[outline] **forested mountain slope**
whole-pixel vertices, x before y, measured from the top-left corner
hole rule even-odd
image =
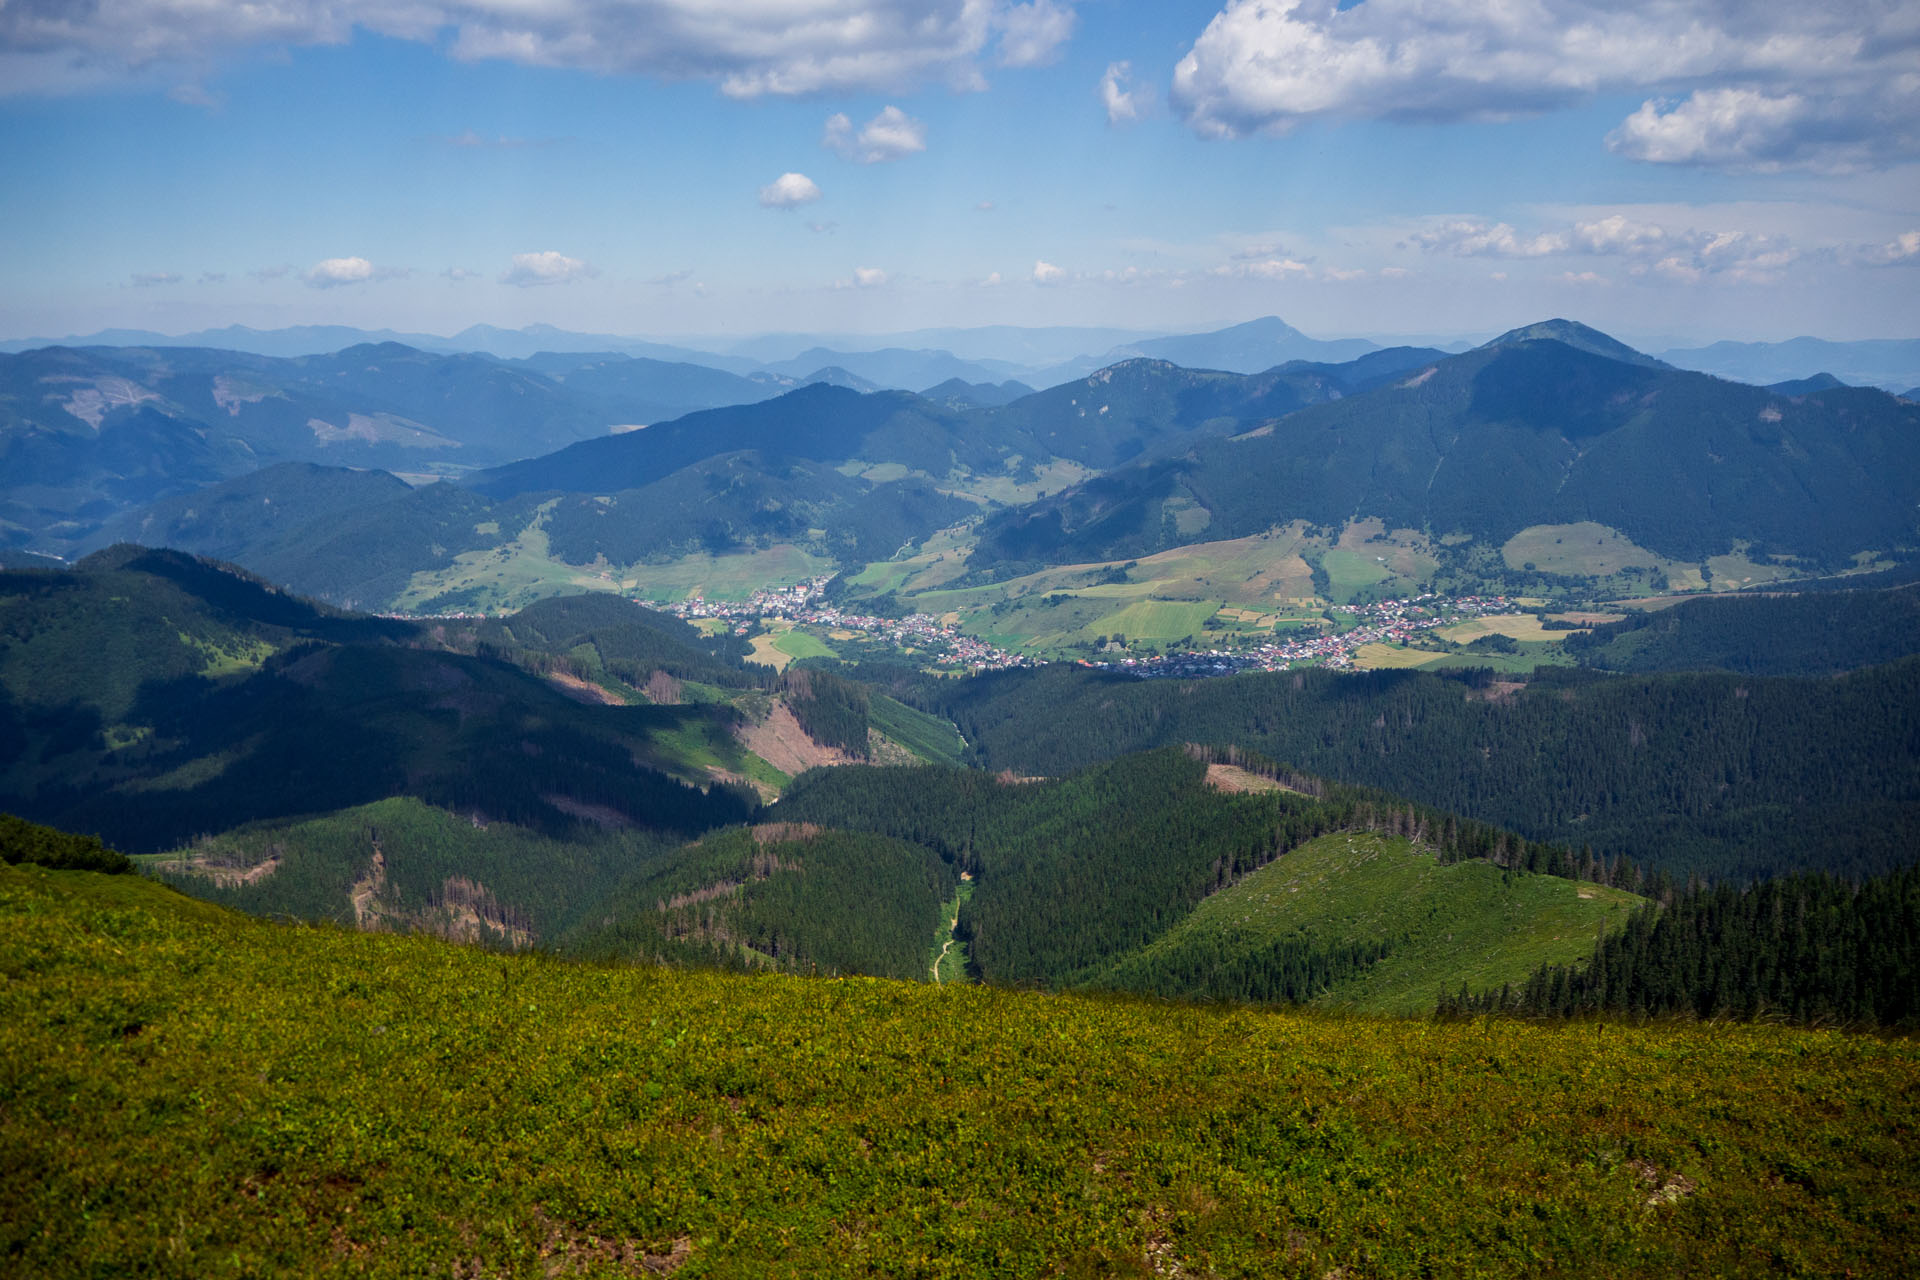
[[[1743,543],[1837,565],[1858,551],[1911,545],[1920,490],[1920,407],[1873,390],[1841,389],[1790,397],[1701,375],[1615,360],[1554,341],[1530,339],[1448,358],[1395,383],[1309,408],[1233,438],[1199,438],[1184,453],[1116,471],[988,521],[973,559],[978,566],[1089,562],[1142,556],[1187,541],[1245,536],[1297,518],[1332,528],[1366,515],[1438,537],[1459,535],[1497,547],[1527,527],[1593,521],[1661,554],[1695,562]],[[1182,505],[1201,508],[1204,520],[1170,518]]]
[[[1827,675],[1920,654],[1920,585],[1897,588],[1784,595],[1725,596],[1684,602],[1667,609],[1641,613],[1567,637],[1567,647],[1584,665],[1629,672],[1720,670],[1759,675]]]
[[[549,829],[569,826],[580,812],[602,812],[639,825],[691,834],[745,816],[750,806],[739,794],[712,785],[709,761],[737,772],[745,764],[733,707],[583,705],[511,662],[448,651],[443,641],[410,624],[341,615],[279,592],[226,567],[172,553],[121,547],[67,570],[0,573],[0,628],[0,808],[99,835],[139,853],[258,819],[324,811],[404,793]]]
[[[1351,675],[1305,671],[1189,681],[1146,681],[1058,666],[927,687],[922,695],[957,723],[985,766],[1025,774],[1057,775],[1122,753],[1170,743],[1239,744],[1317,774],[1372,786],[1521,832],[1655,865],[1680,878],[1695,870],[1716,877],[1746,877],[1807,868],[1857,874],[1908,863],[1920,842],[1920,661],[1909,659],[1828,679],[1795,679],[1709,674],[1608,677],[1542,671],[1524,685],[1469,673],[1445,676],[1401,671]]]

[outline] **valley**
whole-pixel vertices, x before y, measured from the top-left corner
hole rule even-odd
[[[860,390],[838,374],[612,434],[583,429],[551,453],[391,470],[299,455],[223,478],[209,457],[103,511],[104,473],[73,511],[9,506],[18,551],[0,571],[0,811],[0,910],[22,920],[97,919],[171,958],[237,948],[308,994],[127,979],[83,939],[58,962],[133,1002],[70,1059],[89,1089],[110,1091],[102,1054],[149,1053],[148,1027],[183,1036],[239,999],[403,1041],[304,1040],[306,1058],[417,1076],[429,1045],[476,1064],[476,1026],[534,1048],[495,1100],[540,1134],[552,1117],[527,1091],[590,1080],[563,1123],[612,1124],[620,1151],[557,1146],[542,1190],[508,1188],[490,1211],[511,1256],[733,1275],[856,1238],[883,1269],[1015,1264],[1041,1221],[1048,1255],[1270,1275],[1276,1240],[1245,1215],[1289,1214],[1284,1255],[1307,1269],[1411,1275],[1453,1256],[1429,1218],[1525,1244],[1469,1250],[1483,1271],[1718,1264],[1723,1237],[1689,1216],[1696,1192],[1750,1231],[1771,1176],[1711,1158],[1554,1111],[1583,1090],[1625,1105],[1584,1044],[1615,1022],[1619,1072],[1671,1042],[1710,1066],[1657,1075],[1675,1134],[1726,1120],[1714,1073],[1808,1052],[1905,1080],[1920,839],[1920,626],[1911,401],[1838,387],[1791,395],[1686,376],[1581,326],[1551,321],[1458,354],[1405,348],[1245,374],[1183,368],[1143,354],[1041,390]],[[469,446],[418,397],[421,375],[552,400],[655,375],[607,356],[464,364],[406,349],[341,354],[326,366],[358,406],[312,448],[401,448]],[[1311,1135],[1375,1114],[1349,1097],[1258,1157],[1327,1171],[1343,1205],[1391,1180],[1395,1196],[1358,1219],[1239,1164],[1244,1135],[1170,1150],[1139,1126],[1267,1124],[1243,1114],[1247,1088],[1357,1054],[1425,1137],[1362,1150]],[[1470,1167],[1494,1114],[1446,1100],[1495,1078],[1553,1082],[1541,1125],[1498,1134],[1580,1168],[1547,1235],[1426,1163]],[[67,403],[101,433],[193,411],[180,370],[222,367],[205,353],[84,358],[127,384]],[[1880,1198],[1887,1160],[1835,1161],[1780,1239],[1809,1255],[1871,1265],[1890,1217],[1867,1233],[1827,1188]],[[1071,1175],[1072,1206],[985,1217],[949,1196],[929,1219],[927,1165],[1003,1180],[1002,1158]],[[432,1220],[388,1221],[370,1199],[321,1199],[336,1247],[441,1254],[476,1210],[453,1192]],[[168,1071],[245,1094],[230,1073],[293,1082],[283,1024]],[[280,365],[214,382],[233,429],[306,390]],[[311,1142],[292,1161],[326,1186],[411,1185],[404,1160],[372,1169]],[[653,1217],[606,1219],[573,1182],[646,1169]],[[791,1126],[790,1074],[803,1064],[824,1090],[805,1123],[841,1134],[825,1147]],[[303,1095],[325,1123],[387,1123],[313,1080]],[[1863,1133],[1901,1097],[1863,1083],[1846,1115]],[[27,1011],[0,1052],[71,1034]],[[449,982],[405,1018],[385,1002],[433,972]],[[60,1247],[124,1260],[127,1239],[88,1236]],[[837,1187],[832,1231],[793,1205]],[[1166,1094],[1145,1112],[1095,1102],[1143,1088]],[[683,1210],[724,1188],[727,1226]],[[1622,1236],[1615,1209],[1669,1206]],[[876,1125],[919,1134],[895,1151]]]

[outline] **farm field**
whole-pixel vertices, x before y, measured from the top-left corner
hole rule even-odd
[[[1555,640],[1567,635],[1565,631],[1547,631],[1542,624],[1544,619],[1534,614],[1504,614],[1472,618],[1440,631],[1441,637],[1455,643],[1465,644],[1486,635],[1502,635],[1521,642],[1542,642]]]
[[[1431,665],[1441,661],[1448,655],[1377,642],[1362,646],[1353,653],[1353,665],[1362,670],[1408,669]]]
[[[1534,525],[1513,536],[1500,550],[1507,567],[1518,569],[1530,564],[1540,571],[1564,575],[1609,578],[1628,571],[1665,573],[1671,591],[1699,591],[1709,586],[1696,564],[1667,559],[1640,547],[1611,527],[1589,521],[1565,525]]]
[[[1173,1274],[1227,1277],[1902,1274],[1920,1245],[1920,1154],[1908,1139],[1920,1117],[1920,1048],[1912,1041],[1765,1026],[1536,1025],[1504,1020],[1449,1023],[1040,995],[967,986],[599,968],[404,937],[250,922],[130,876],[0,868],[0,1076],[10,1083],[0,1119],[0,1235],[12,1275],[646,1275],[745,1277]]]

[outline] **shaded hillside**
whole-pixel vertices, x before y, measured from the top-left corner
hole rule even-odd
[[[716,554],[786,542],[810,545],[846,564],[890,558],[901,546],[977,512],[977,505],[943,493],[924,480],[907,479],[878,484],[843,474],[826,463],[776,454],[740,452],[705,458],[641,488],[566,494],[554,505],[546,525],[552,554],[572,564],[591,564],[599,557],[617,565],[664,559],[698,551]]]
[[[408,624],[340,615],[275,591],[227,568],[174,553],[127,548],[100,555],[68,572],[0,573],[6,641],[0,656],[0,806],[144,852],[258,819],[331,810],[402,793],[556,830],[586,815],[688,833],[744,816],[749,805],[731,792],[711,786],[705,759],[737,769],[745,759],[731,732],[737,715],[730,707],[582,706],[513,664],[434,650],[424,632]]]
[[[1596,521],[1661,554],[1696,561],[1741,543],[1839,564],[1859,550],[1907,545],[1916,537],[1914,510],[1920,491],[1920,408],[1872,390],[1842,389],[1791,398],[1694,374],[1613,361],[1554,341],[1524,341],[1448,359],[1401,381],[1300,412],[1235,438],[1199,438],[1184,453],[1103,476],[987,522],[973,564],[1071,563],[1136,557],[1189,541],[1244,536],[1296,518],[1335,528],[1360,515],[1439,535],[1462,534],[1495,547],[1529,526]]]
[[[697,413],[639,431],[584,442],[552,454],[488,471],[469,482],[479,491],[496,497],[529,492],[572,492],[604,494],[643,487],[702,460],[737,451],[754,450],[782,459],[897,461],[938,476],[959,466],[998,471],[1008,449],[994,447],[996,441],[966,429],[966,418],[905,392],[866,394],[818,383],[765,402]]]

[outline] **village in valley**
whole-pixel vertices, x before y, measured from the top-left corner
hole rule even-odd
[[[1072,658],[1079,666],[1116,671],[1143,679],[1209,677],[1255,671],[1286,671],[1300,665],[1352,670],[1360,651],[1370,646],[1405,647],[1436,631],[1476,618],[1510,615],[1523,603],[1507,596],[1450,597],[1427,592],[1410,598],[1328,606],[1324,628],[1300,628],[1299,634],[1220,632],[1220,645],[1135,653],[1116,638],[1099,656]],[[974,672],[1047,665],[1048,657],[1015,652],[962,630],[955,616],[914,613],[897,618],[863,613],[827,602],[831,576],[819,576],[789,585],[760,589],[743,601],[708,600],[701,595],[654,606],[689,621],[715,620],[739,636],[749,636],[775,622],[794,628],[811,628],[836,639],[856,638],[924,657],[938,668]]]

